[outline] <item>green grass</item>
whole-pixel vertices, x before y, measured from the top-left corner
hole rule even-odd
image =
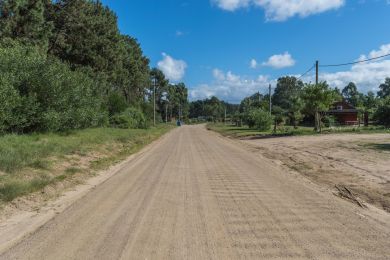
[[[278,136],[298,135],[302,135],[315,134],[312,127],[299,127],[298,129],[294,129],[294,127],[287,127],[279,128],[277,132],[273,133],[271,130],[267,131],[259,131],[245,126],[239,127],[229,125],[219,124],[208,124],[207,127],[210,130],[212,130],[222,134],[222,135],[240,138],[259,136],[265,137]]]
[[[0,200],[7,202],[11,201],[18,197],[34,192],[41,190],[49,184],[54,181],[48,177],[42,176],[44,177],[37,177],[31,180],[26,180],[11,178],[7,181],[3,182],[0,186]]]
[[[97,170],[105,168],[139,150],[173,128],[173,125],[160,125],[156,127],[148,129],[125,129],[103,128],[89,129],[74,131],[64,134],[57,134],[7,135],[0,137],[0,201],[7,202],[19,197],[42,189],[48,185],[65,179],[84,170],[76,167],[68,167],[62,173],[45,175],[41,172],[51,173],[51,165],[55,162],[67,161],[66,157],[70,155],[75,155],[80,157],[87,156],[89,153],[97,151],[102,154],[101,158],[93,162],[92,169]]]
[[[288,136],[311,135],[318,135],[319,133],[315,132],[312,127],[303,127],[301,126],[295,129],[295,128],[291,126],[287,126],[279,127],[275,134],[272,130],[261,132],[255,129],[252,129],[246,126],[238,127],[230,125],[207,123],[207,128],[222,134],[222,135],[229,136],[237,138],[254,137],[263,137]],[[343,133],[390,133],[390,130],[380,126],[371,126],[369,127],[347,127],[327,128],[323,129],[322,134]]]

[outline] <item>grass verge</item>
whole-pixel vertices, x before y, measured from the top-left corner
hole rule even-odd
[[[8,202],[13,200],[18,197],[42,190],[48,185],[57,183],[76,175],[85,175],[84,178],[89,175],[114,164],[124,159],[158,138],[173,128],[173,125],[160,125],[156,127],[148,129],[122,129],[104,128],[88,129],[69,132],[64,134],[7,135],[0,137],[0,203]]]
[[[266,138],[275,137],[292,136],[313,135],[317,135],[320,133],[315,132],[312,127],[301,127],[295,128],[291,126],[287,126],[279,127],[276,132],[270,131],[261,132],[255,129],[250,128],[245,126],[241,127],[232,126],[232,125],[219,124],[207,123],[207,129],[214,131],[226,136],[237,138],[246,138],[253,137]],[[344,133],[390,133],[390,129],[387,129],[383,127],[369,126],[371,127],[347,127],[327,128],[323,129],[321,134]]]

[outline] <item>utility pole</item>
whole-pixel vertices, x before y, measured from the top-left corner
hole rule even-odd
[[[271,96],[272,92],[272,87],[270,83],[269,86],[269,111],[271,116],[272,114],[272,94]]]
[[[181,102],[179,105],[179,120],[181,123]]]
[[[156,88],[157,82],[156,78],[154,78],[152,79],[153,87],[153,125],[156,126],[156,94],[155,96],[156,92]]]
[[[168,103],[166,103],[166,110],[165,114],[166,118],[165,122],[168,123]]]
[[[225,105],[224,121],[225,126],[226,125],[227,117],[227,110]]]
[[[315,111],[315,128],[318,132],[319,131],[321,123],[319,117],[319,112],[317,111]],[[317,59],[316,64],[316,85],[318,85],[319,81],[319,62]]]

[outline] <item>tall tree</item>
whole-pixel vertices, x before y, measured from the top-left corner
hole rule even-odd
[[[122,46],[124,52],[122,56],[122,61],[123,65],[120,79],[121,79],[121,88],[124,95],[126,99],[129,104],[134,104],[141,101],[145,94],[145,87],[150,85],[150,78],[149,76],[154,74],[158,77],[159,83],[164,88],[166,88],[168,84],[165,79],[164,75],[161,75],[161,73],[156,71],[150,73],[149,63],[149,59],[144,56],[141,48],[137,40],[129,36],[121,36]]]
[[[351,82],[342,90],[342,95],[345,100],[349,103],[355,107],[361,107],[363,106],[364,98],[363,94],[359,92],[355,83]]]
[[[303,82],[299,80],[295,77],[290,77],[289,76],[285,77],[279,78],[275,90],[273,97],[272,97],[274,105],[277,106],[286,111],[291,124],[297,127],[298,123],[302,117],[301,111],[303,108],[303,103],[301,99],[301,95],[303,87]]]
[[[330,88],[326,82],[324,82],[317,84],[308,84],[304,87],[302,96],[305,103],[305,109],[307,113],[313,115],[315,118],[315,130],[321,132],[321,120],[323,112],[326,112],[330,107],[337,99],[338,96],[335,90]]]
[[[7,39],[5,38],[16,39],[25,44],[33,45],[37,46],[43,50],[47,50],[49,38],[52,32],[52,23],[46,20],[46,9],[50,4],[48,0],[2,0],[0,3],[0,39]]]
[[[378,96],[381,98],[385,98],[390,96],[390,78],[386,78],[384,83],[379,86],[380,91],[378,92]]]
[[[53,22],[55,27],[53,36],[50,43],[49,52],[54,55],[71,64],[74,68],[86,66],[91,68],[96,72],[103,72],[107,74],[112,82],[116,83],[122,70],[121,55],[123,53],[117,21],[117,17],[111,10],[104,6],[98,1],[74,0],[60,0],[55,2]]]

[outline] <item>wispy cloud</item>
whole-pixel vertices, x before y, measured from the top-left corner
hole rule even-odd
[[[305,17],[316,14],[340,8],[345,4],[345,0],[210,0],[220,8],[229,11],[234,11],[238,9],[252,6],[256,7],[260,7],[264,9],[266,15],[266,19],[270,21],[284,21],[294,16]]]
[[[250,62],[250,68],[252,69],[256,69],[258,65],[257,61],[254,59],[253,58]]]
[[[336,72],[320,72],[320,80],[326,81],[333,87],[343,88],[350,82],[354,82],[358,86],[359,90],[363,92],[372,91],[377,91],[380,84],[384,81],[386,77],[390,77],[390,60],[385,60],[383,59],[370,62],[356,64],[352,66],[348,69]],[[362,55],[356,60],[360,60],[368,58],[373,58],[387,54],[390,54],[390,44],[380,46],[378,50],[373,50],[367,54]],[[314,77],[310,76],[303,79],[308,82],[310,81],[314,82]]]

